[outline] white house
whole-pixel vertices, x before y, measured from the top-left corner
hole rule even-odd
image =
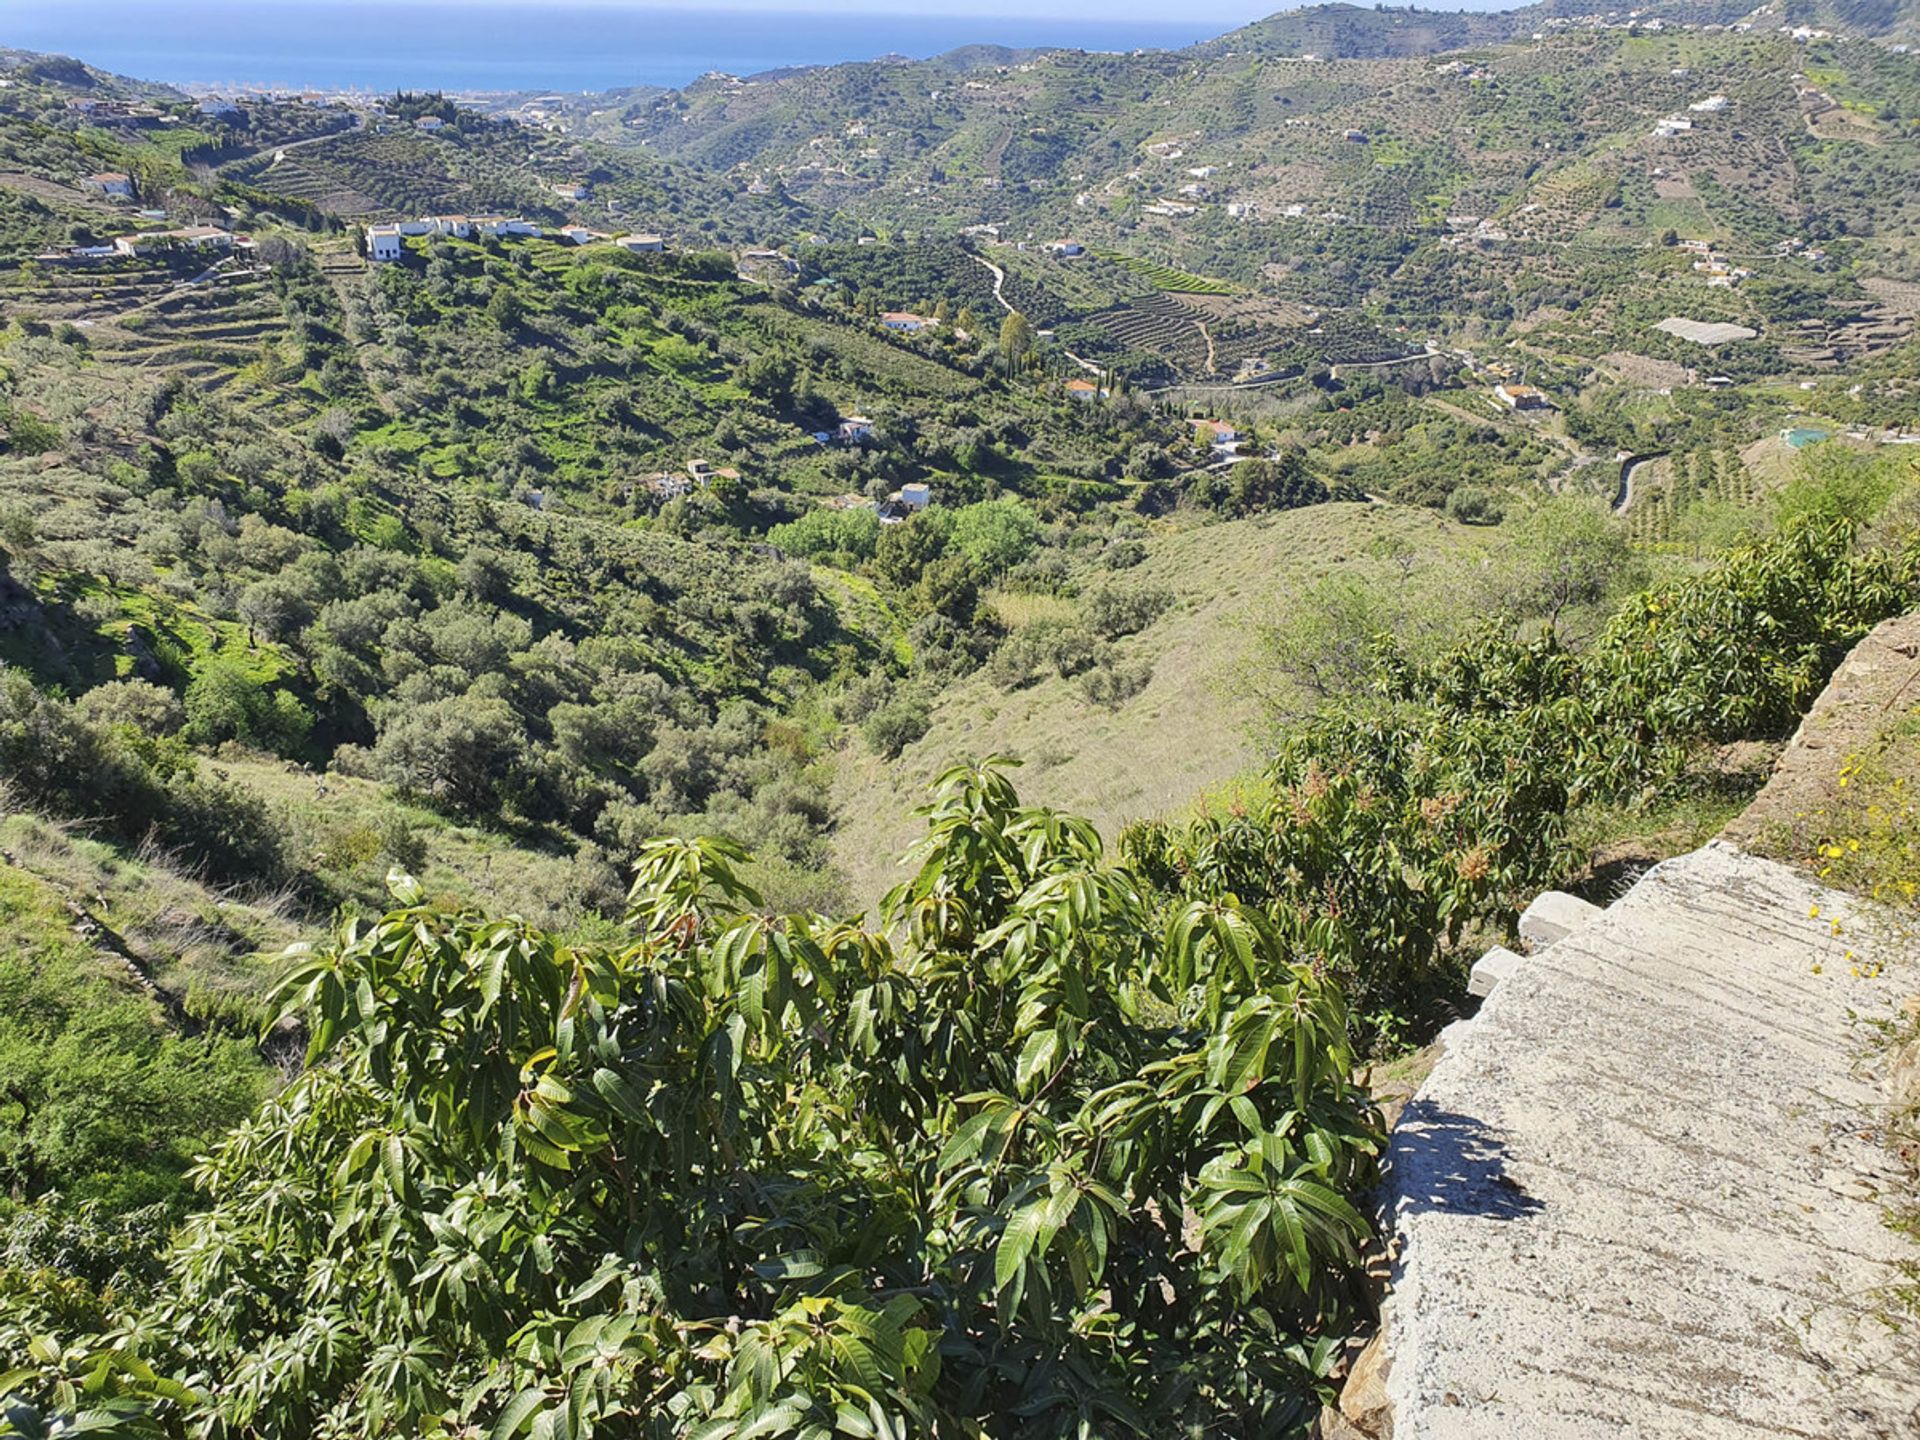
[[[1725,94],[1714,94],[1702,100],[1689,105],[1689,111],[1704,113],[1715,113],[1723,111],[1730,107],[1731,102]]]
[[[196,105],[197,112],[202,115],[213,117],[225,116],[238,113],[238,107],[230,101],[218,96],[209,96],[199,100]]]
[[[1237,444],[1240,437],[1235,427],[1224,421],[1209,419],[1200,419],[1193,422],[1197,438],[1206,440],[1217,449],[1229,447]]]
[[[926,509],[931,501],[931,489],[925,482],[914,482],[903,485],[895,496],[903,505],[916,512]]]
[[[561,229],[558,233],[576,245],[586,245],[596,241],[609,239],[611,237],[583,226],[569,226]]]
[[[590,182],[582,181],[556,182],[552,187],[555,194],[562,199],[575,202],[584,201],[590,197],[592,188]]]
[[[870,439],[873,433],[874,425],[869,418],[854,416],[843,419],[836,428],[835,434],[837,439],[843,443],[859,443]]]
[[[649,233],[635,233],[619,237],[614,243],[632,252],[641,253],[659,252],[664,250],[664,240],[661,235]]]
[[[366,234],[369,258],[376,262],[388,262],[400,260],[404,254],[401,227],[396,224],[379,224],[367,227]]]
[[[213,226],[199,225],[164,231],[157,231],[117,237],[114,242],[114,249],[122,255],[137,256],[175,245],[181,245],[196,249],[231,249],[235,240],[231,233]]]
[[[909,333],[916,333],[935,324],[933,320],[911,312],[885,312],[880,318],[883,326],[891,330]]]
[[[119,198],[132,198],[134,194],[133,182],[127,174],[116,172],[100,172],[80,179],[81,189]]]
[[[416,128],[428,132],[434,132],[443,129],[446,123],[441,117],[428,115],[417,118],[415,122]]]
[[[1049,253],[1057,258],[1077,258],[1085,254],[1084,247],[1081,243],[1070,240],[1061,240],[1053,243],[1048,246]]]

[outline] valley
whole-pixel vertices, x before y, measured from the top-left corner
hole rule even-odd
[[[1543,890],[1605,905],[1660,861],[1698,850],[1742,814],[1853,647],[1920,604],[1920,35],[1911,0],[1551,1],[1485,14],[1319,4],[1173,51],[964,49],[598,93],[189,89],[0,48],[0,1230],[0,1436],[470,1435],[688,1440],[1223,1434],[1350,1439],[1378,1316],[1375,1197],[1409,1153],[1390,1113],[1487,995],[1475,962],[1512,953]],[[1915,861],[1911,694],[1899,688],[1816,812],[1739,842],[1853,896],[1876,929],[1821,1019],[1872,1014],[1871,1068],[1910,1065]],[[1849,1203],[1908,1238],[1918,1212],[1910,1103],[1862,1128],[1885,1165]],[[1913,1271],[1898,1237],[1875,1323],[1910,1323]],[[1778,944],[1754,963],[1813,986]]]

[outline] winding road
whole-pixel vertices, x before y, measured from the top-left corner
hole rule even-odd
[[[1018,309],[1005,298],[1003,291],[1005,273],[1003,269],[977,253],[969,251],[970,256],[992,273],[994,280],[992,291],[994,299],[1009,314],[1019,314]],[[1085,372],[1097,376],[1105,374],[1104,368],[1062,347],[1062,353]]]
[[[1622,461],[1619,486],[1612,508],[1617,513],[1625,513],[1633,503],[1634,493],[1633,484],[1635,473],[1643,466],[1665,457],[1666,451],[1626,456]]]

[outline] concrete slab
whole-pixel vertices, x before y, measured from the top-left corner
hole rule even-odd
[[[1601,908],[1575,896],[1559,891],[1547,891],[1536,897],[1524,910],[1518,922],[1518,932],[1531,952],[1555,943],[1582,928],[1602,912]]]
[[[1527,958],[1503,946],[1494,946],[1472,965],[1467,989],[1470,995],[1483,998],[1491,994],[1497,985],[1525,963]]]
[[[1888,1333],[1873,1315],[1871,1296],[1910,1248],[1882,1225],[1874,1194],[1887,1162],[1870,1130],[1884,1087],[1859,1065],[1866,1038],[1850,1015],[1888,1013],[1920,980],[1915,956],[1893,955],[1877,981],[1852,976],[1844,951],[1871,949],[1848,900],[1790,869],[1719,843],[1655,867],[1625,898],[1506,975],[1472,1023],[1460,1027],[1393,1133],[1389,1195],[1398,1235],[1386,1320],[1396,1440],[1722,1440],[1758,1436],[1889,1438],[1920,1435],[1920,1340]]]

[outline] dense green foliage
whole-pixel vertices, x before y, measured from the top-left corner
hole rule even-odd
[[[1005,777],[958,769],[940,784],[914,874],[888,900],[895,934],[759,913],[724,844],[661,840],[642,851],[626,945],[569,945],[520,923],[438,912],[397,879],[401,908],[295,960],[282,991],[312,1033],[311,1067],[200,1167],[207,1207],[181,1230],[149,1310],[87,1351],[42,1343],[10,1386],[27,1404],[126,1410],[129,1433],[394,1433],[476,1422],[497,1435],[1082,1434],[1087,1428],[1280,1430],[1304,1415],[1347,1306],[1366,1224],[1345,1198],[1370,1180],[1379,1132],[1353,1082],[1339,993],[1288,951],[1261,912],[1227,899],[1155,908],[1129,870],[1107,866],[1085,822],[1019,805]],[[150,1383],[141,1364],[180,1367],[188,1389]]]

